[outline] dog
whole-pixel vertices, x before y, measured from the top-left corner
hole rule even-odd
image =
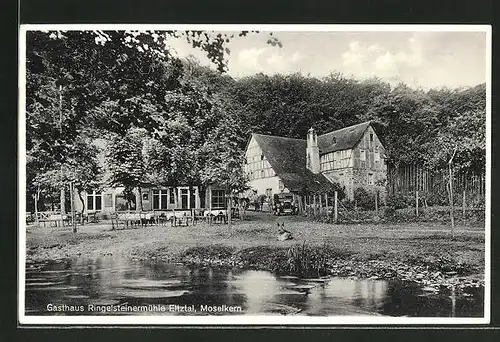
[[[278,229],[278,241],[282,241],[289,240],[293,239],[291,232],[284,229],[284,223],[281,224],[281,227],[278,221],[277,223]]]

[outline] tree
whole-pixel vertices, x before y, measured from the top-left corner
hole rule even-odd
[[[240,193],[247,189],[246,180],[243,170],[243,164],[245,156],[241,146],[245,138],[241,131],[240,126],[231,115],[227,115],[219,124],[202,148],[203,154],[206,157],[203,162],[203,168],[201,174],[201,179],[204,184],[208,185],[215,184],[223,188],[228,199],[228,222],[231,226],[231,211],[233,195]]]
[[[474,110],[461,113],[449,119],[448,125],[440,130],[433,144],[430,149],[429,165],[434,168],[443,169],[454,150],[456,150],[456,154],[453,160],[453,165],[457,171],[467,171],[484,172],[486,164],[486,114],[485,110]]]
[[[141,187],[146,177],[147,172],[143,152],[143,144],[144,132],[138,130],[130,129],[128,133],[123,137],[117,135],[113,137],[107,146],[106,158],[109,174],[109,179],[108,181],[111,186],[124,186],[123,193],[130,203],[134,190],[138,190],[139,197],[138,209],[143,210],[142,204]]]
[[[130,129],[142,127],[153,133],[158,130],[157,113],[164,113],[168,104],[163,100],[166,94],[179,88],[178,78],[182,69],[180,61],[172,57],[169,50],[164,47],[168,37],[184,37],[192,46],[204,50],[220,72],[226,69],[226,57],[229,52],[226,45],[234,35],[196,31],[177,32],[173,31],[27,31],[27,149],[44,156],[44,164],[66,164],[68,151],[83,129],[92,128],[125,136]],[[240,32],[239,36],[244,36],[249,32]],[[271,39],[270,44],[276,44],[276,40]],[[33,186],[28,186],[29,191],[34,191]],[[29,170],[31,180],[34,172]]]
[[[381,138],[384,143],[389,160],[396,163],[402,162],[407,163],[422,163],[427,159],[429,146],[435,137],[440,127],[438,116],[439,112],[431,99],[422,91],[412,89],[402,84],[400,84],[389,93],[384,93],[374,98],[369,110],[369,115],[376,120],[379,125],[379,131]]]
[[[96,189],[102,186],[100,178],[102,174],[101,166],[98,157],[100,150],[95,144],[93,144],[90,138],[81,136],[73,144],[68,147],[67,154],[64,163],[45,163],[40,155],[40,151],[34,148],[30,150],[28,154],[27,165],[27,170],[37,170],[37,172],[30,171],[34,175],[28,178],[30,184],[38,189],[42,189],[44,197],[53,200],[57,197],[56,192],[71,182],[73,182],[82,205],[81,215],[83,219],[83,213],[85,209],[85,203],[81,192],[90,188]]]

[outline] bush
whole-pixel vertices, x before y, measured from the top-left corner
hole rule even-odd
[[[375,195],[374,193],[363,188],[356,188],[354,192],[354,201],[356,202],[356,206],[365,210],[374,210],[375,208]]]
[[[304,278],[325,276],[328,272],[328,259],[330,255],[328,248],[325,246],[321,248],[309,248],[304,242],[301,246],[297,245],[289,249],[287,253],[287,259],[285,265],[286,274],[292,274]]]
[[[398,194],[389,195],[386,202],[387,202],[387,206],[392,208],[393,209],[404,209],[410,207],[414,207],[415,205],[415,196],[414,194],[410,194],[406,195],[405,194],[397,193]]]
[[[449,196],[447,192],[441,192],[434,192],[430,194],[429,194],[425,197],[429,206],[439,206],[448,205],[449,203]]]

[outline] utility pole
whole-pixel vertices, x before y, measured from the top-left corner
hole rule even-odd
[[[64,226],[64,218],[66,210],[65,209],[65,191],[64,180],[63,167],[61,163],[60,175],[61,177],[60,206],[61,222],[61,226]],[[62,138],[62,122],[63,118],[62,109],[62,84],[60,84],[59,87],[59,127],[60,135]]]

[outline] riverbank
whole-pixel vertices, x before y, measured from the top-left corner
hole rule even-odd
[[[231,226],[199,224],[187,227],[155,226],[113,231],[110,224],[97,224],[80,227],[77,234],[72,233],[69,228],[28,227],[26,237],[26,254],[27,262],[79,257],[92,258],[117,256],[140,260],[193,263],[199,265],[269,270],[276,273],[289,274],[295,272],[294,253],[306,249],[305,257],[320,259],[325,267],[316,276],[325,275],[356,278],[387,279],[394,278],[417,282],[430,291],[436,291],[442,287],[454,287],[465,291],[471,287],[484,286],[484,226],[457,226],[453,240],[446,225],[428,223],[390,224],[336,225],[308,221],[300,217],[276,217],[256,214],[245,221],[237,222]],[[295,239],[281,242],[277,240],[276,220],[285,223],[285,228],[291,232]]]

